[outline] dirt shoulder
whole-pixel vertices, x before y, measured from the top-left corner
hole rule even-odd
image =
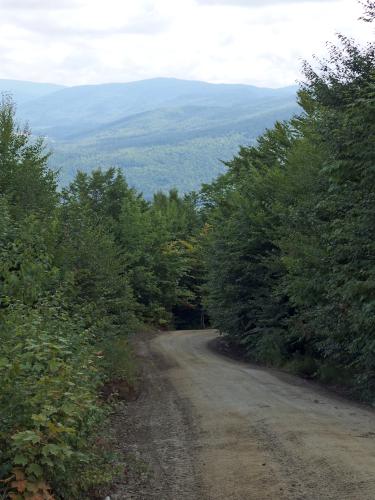
[[[201,498],[199,481],[196,472],[196,453],[193,445],[195,424],[191,414],[190,404],[180,396],[168,377],[168,371],[171,367],[170,362],[161,355],[150,349],[151,342],[155,335],[151,333],[137,337],[134,346],[140,369],[140,379],[139,396],[133,401],[121,404],[111,419],[112,425],[111,434],[117,453],[124,458],[126,465],[123,473],[112,489],[111,500],[129,499],[136,500],[152,499],[163,500],[197,500]]]

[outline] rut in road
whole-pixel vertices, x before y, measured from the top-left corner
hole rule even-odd
[[[134,486],[131,495],[125,485],[116,498],[175,500],[263,500],[267,499],[282,500],[375,500],[375,412],[371,409],[349,402],[298,378],[281,374],[227,359],[209,350],[206,344],[216,336],[215,331],[166,332],[153,339],[150,345],[142,344],[144,364],[151,388],[159,387],[157,399],[150,394],[130,408],[130,420],[141,416],[144,420],[140,428],[123,438],[130,440],[130,449],[137,454],[156,471],[147,485]]]

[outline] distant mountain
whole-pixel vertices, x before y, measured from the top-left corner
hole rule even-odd
[[[31,101],[55,92],[64,88],[63,86],[54,84],[30,82],[24,81],[0,79],[0,93],[8,93],[12,95],[17,104],[23,104],[29,101]]]
[[[277,120],[287,119],[297,110],[296,97],[296,87],[272,89],[243,85],[211,84],[203,82],[161,78],[129,83],[119,83],[60,88],[33,99],[20,101],[18,108],[20,118],[28,120],[34,133],[46,136],[54,152],[51,165],[60,169],[63,184],[70,181],[78,168],[87,171],[97,167],[117,166],[123,170],[129,182],[149,196],[156,190],[176,186],[182,191],[197,189],[201,183],[210,181],[224,169],[220,160],[229,160],[241,145],[252,144],[257,136]]]

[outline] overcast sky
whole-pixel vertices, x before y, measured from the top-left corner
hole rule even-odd
[[[243,83],[275,87],[293,84],[300,78],[301,59],[310,58],[313,53],[324,54],[326,40],[333,41],[338,31],[361,40],[372,39],[371,25],[356,21],[363,11],[356,0],[91,0],[0,0],[0,78],[6,78],[59,83],[69,85],[110,82],[130,81],[162,76],[218,82]]]

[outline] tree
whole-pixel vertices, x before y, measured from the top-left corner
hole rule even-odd
[[[4,96],[0,108],[0,193],[8,199],[10,209],[18,219],[31,211],[45,214],[50,214],[56,204],[57,199],[56,188],[56,174],[48,168],[48,163],[49,154],[46,150],[43,140],[33,138],[30,131],[27,127],[21,128],[15,121],[15,106],[10,97]]]
[[[375,384],[374,296],[375,180],[373,138],[375,134],[375,48],[373,44],[361,47],[340,34],[338,46],[332,46],[327,60],[319,61],[316,68],[308,64],[304,65],[306,79],[298,95],[303,112],[288,123],[278,124],[259,139],[256,146],[242,149],[228,165],[228,172],[210,186],[205,186],[202,195],[207,231],[204,254],[207,269],[206,302],[212,321],[230,341],[245,347],[248,355],[255,359],[289,366],[303,374],[341,383],[360,389],[362,396],[373,399]],[[368,2],[369,13],[374,2]]]

